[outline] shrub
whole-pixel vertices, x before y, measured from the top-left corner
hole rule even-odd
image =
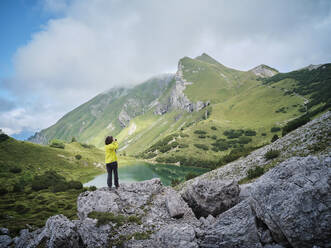
[[[160,146],[159,151],[163,153],[167,152],[172,149],[171,145],[165,145],[161,147]]]
[[[50,147],[62,149],[66,148],[65,147],[64,143],[59,141],[52,141],[50,145]]]
[[[211,126],[212,131],[213,130],[217,130],[217,127],[213,126]]]
[[[73,136],[71,142],[77,142],[76,138],[74,137]]]
[[[22,214],[27,213],[30,209],[24,205],[22,204],[17,204],[14,209],[15,209],[16,212],[20,214]]]
[[[93,145],[83,143],[79,144],[84,148],[89,149],[95,148],[95,146]]]
[[[273,142],[279,139],[278,135],[276,134],[272,137],[271,142]]]
[[[242,130],[238,130],[230,129],[232,130],[227,130],[222,133],[229,139],[232,139],[240,137],[245,132]]]
[[[51,188],[52,192],[56,193],[57,192],[64,192],[68,190],[69,188],[69,187],[68,183],[64,182],[60,182],[62,183],[58,183],[54,185],[53,184]]]
[[[171,186],[174,187],[180,184],[182,182],[178,179],[172,179],[171,182]]]
[[[96,186],[93,185],[89,187],[88,190],[91,191],[96,191],[97,190]]]
[[[74,156],[76,157],[75,158],[78,160],[79,160],[83,157],[79,154],[78,154]]]
[[[272,159],[273,159],[279,156],[280,154],[281,153],[277,150],[272,150],[272,149],[268,151],[264,154],[265,159],[269,160]]]
[[[185,179],[186,181],[194,178],[200,175],[197,174],[192,172],[189,172],[189,173],[185,175]]]
[[[33,178],[31,185],[32,189],[36,191],[49,188],[49,187],[54,186],[58,184],[66,184],[65,178],[54,171],[47,171],[42,175],[38,176],[38,175]]]
[[[187,137],[189,137],[189,135],[187,134],[181,133],[180,136],[184,138]]]
[[[205,150],[209,150],[208,146],[203,144],[194,144],[194,146],[200,149]]]
[[[261,133],[261,136],[266,136],[268,134],[264,133]]]
[[[247,178],[250,179],[256,178],[264,174],[264,169],[261,167],[256,167],[254,168],[250,168],[247,172]]]
[[[15,173],[19,173],[23,170],[19,167],[15,167],[17,166],[10,168],[10,172],[17,174]]]
[[[8,193],[8,190],[5,188],[1,187],[0,190],[0,195],[4,195]]]
[[[91,211],[88,215],[89,218],[97,219],[97,225],[98,227],[109,223],[110,222],[115,223],[117,227],[124,225],[124,224],[129,222],[136,223],[140,225],[142,223],[141,221],[141,217],[137,216],[131,215],[128,217],[127,217],[124,215],[115,215],[114,213],[108,212],[100,212],[93,211],[92,213]]]
[[[204,134],[202,135],[207,134],[207,132],[202,130],[195,130],[194,133],[197,134]]]
[[[200,135],[199,134],[198,138],[202,139],[207,137],[204,135]]]
[[[273,132],[277,132],[281,130],[281,129],[282,128],[278,127],[275,126],[271,128],[270,131]]]
[[[83,188],[83,186],[81,182],[79,181],[69,181],[68,184],[69,188],[73,189],[77,189],[78,190]]]
[[[212,135],[211,138],[212,139],[217,140],[217,136],[216,135]]]
[[[299,127],[305,124],[310,121],[310,120],[309,116],[305,115],[302,116],[297,118],[287,123],[283,128],[282,132],[282,136],[283,136]]]
[[[23,191],[24,189],[24,185],[18,182],[19,183],[15,183],[13,187],[13,192],[14,192],[18,193]]]
[[[179,144],[179,148],[186,148],[190,146],[187,144],[181,143],[183,144]]]
[[[242,136],[241,138],[240,136],[238,142],[241,144],[247,144],[252,141],[252,139],[248,137]]]
[[[5,141],[9,139],[9,136],[5,134],[1,133],[3,134],[0,134],[0,142],[1,142]]]
[[[246,130],[245,132],[245,136],[256,136],[256,131],[252,130]]]

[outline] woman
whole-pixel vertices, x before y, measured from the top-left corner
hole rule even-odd
[[[117,139],[113,140],[113,137],[111,136],[107,136],[105,140],[105,161],[108,174],[107,183],[110,190],[112,186],[112,171],[114,171],[114,178],[116,190],[119,186],[118,177],[118,167],[117,160],[116,151],[118,147]]]

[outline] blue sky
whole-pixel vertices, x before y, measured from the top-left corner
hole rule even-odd
[[[160,73],[176,71],[178,60],[184,56],[195,57],[205,52],[227,66],[242,70],[248,70],[260,64],[266,64],[283,72],[294,70],[312,64],[330,63],[331,51],[331,0],[280,0],[276,1],[270,0],[170,0],[166,1],[144,0],[119,1],[115,0],[0,0],[0,129],[17,138],[25,138],[36,131],[49,127],[69,111],[107,89],[118,86],[134,85]]]

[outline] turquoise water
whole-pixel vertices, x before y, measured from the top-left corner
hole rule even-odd
[[[182,180],[188,173],[202,174],[208,170],[201,168],[190,167],[160,164],[151,164],[139,161],[128,164],[119,164],[118,172],[119,176],[119,183],[126,183],[135,182],[152,179],[153,178],[160,178],[160,179],[164,185],[170,185],[173,179],[178,179]],[[90,186],[94,185],[98,188],[107,186],[107,173],[99,175],[92,180],[84,184],[84,186]]]

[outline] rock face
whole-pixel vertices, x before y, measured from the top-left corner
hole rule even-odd
[[[193,183],[182,192],[182,197],[188,204],[192,209],[198,218],[202,216],[206,217],[210,214],[216,216],[221,213],[232,207],[239,202],[239,187],[237,182],[233,181],[209,180],[200,180]]]
[[[179,225],[174,224],[176,225],[170,225],[163,228],[159,231],[156,233],[155,238],[156,239],[154,248],[155,247],[170,248],[176,248],[174,247],[183,248],[197,248],[199,247],[197,243],[195,231],[193,227],[187,224]]]
[[[264,222],[270,231],[275,241],[286,246],[299,247],[311,247],[315,245],[323,247],[331,246],[331,164],[331,157],[320,158],[309,156],[304,158],[294,157],[286,161],[268,173],[255,183],[251,193],[252,205],[257,217]]]
[[[179,109],[184,110],[188,112],[198,111],[204,108],[210,104],[209,100],[208,102],[199,101],[195,103],[191,102],[184,93],[184,89],[185,90],[187,85],[191,85],[192,83],[185,80],[183,76],[183,65],[179,61],[178,68],[178,69],[175,76],[175,84],[172,89],[170,95],[166,100],[167,101],[160,103],[159,101],[157,104],[154,111],[154,114],[161,115],[162,115],[168,112],[169,110],[174,109]]]
[[[179,196],[177,192],[173,191],[173,193],[168,195],[166,199],[166,205],[170,215],[173,218],[180,218],[184,216],[185,210],[182,206],[183,206],[183,199]]]
[[[256,76],[264,78],[267,77],[271,77],[278,73],[278,71],[267,66],[262,64],[263,65],[260,65],[250,70],[252,72],[256,75]]]
[[[320,158],[308,156],[303,158],[294,157],[282,163],[275,168],[264,175],[251,185],[251,192],[248,198],[229,210],[218,216],[214,224],[206,232],[200,247],[284,247],[293,247],[297,248],[302,247],[331,247],[331,225],[331,192],[330,188],[331,180],[331,157],[325,156]]]

